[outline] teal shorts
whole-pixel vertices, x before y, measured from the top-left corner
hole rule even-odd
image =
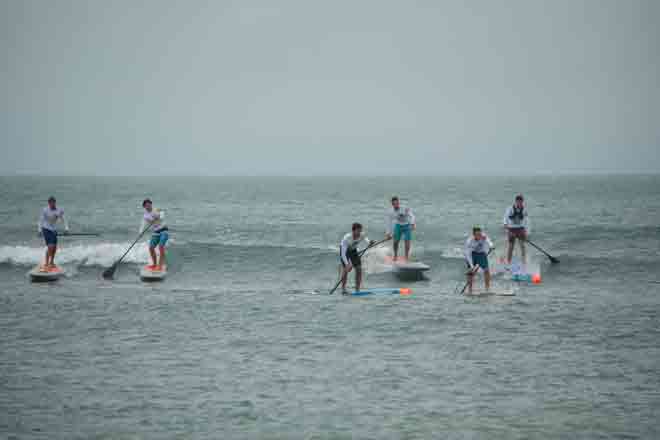
[[[167,230],[163,230],[163,231],[156,232],[152,234],[150,241],[150,247],[165,246],[169,238],[169,235]]]
[[[483,271],[489,271],[488,255],[485,253],[476,253],[474,252],[471,254],[473,263],[476,267],[477,264]],[[468,269],[469,267],[469,262],[468,264]]]
[[[403,225],[399,224],[395,224],[393,230],[393,238],[395,241],[399,241],[403,238],[404,241],[410,241],[412,238],[412,226],[409,224]]]

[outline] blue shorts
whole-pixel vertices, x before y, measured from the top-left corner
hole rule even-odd
[[[410,224],[403,225],[399,224],[395,224],[393,230],[393,237],[394,241],[400,241],[402,237],[404,241],[410,241],[412,238],[412,228]]]
[[[489,256],[485,253],[474,253],[473,251],[472,256],[472,260],[474,265],[478,265],[482,270],[487,271],[489,270],[488,257]]]
[[[42,228],[42,234],[44,238],[45,242],[47,246],[56,246],[57,244],[57,232],[44,228]]]
[[[347,249],[346,253],[346,257],[353,267],[357,268],[361,268],[361,258],[357,250],[355,249]],[[347,266],[346,265],[343,260],[341,256],[341,249],[340,251],[340,261],[343,267]]]
[[[150,247],[165,246],[169,238],[169,235],[167,230],[163,230],[163,231],[156,232],[152,234],[150,241]]]

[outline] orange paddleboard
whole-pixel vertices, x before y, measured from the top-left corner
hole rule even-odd
[[[161,268],[155,267],[150,265],[146,265],[141,268],[139,275],[141,280],[147,282],[160,281],[164,280],[167,274],[167,267],[166,265]]]
[[[55,281],[62,277],[65,273],[63,269],[58,266],[50,267],[46,267],[42,265],[38,265],[33,268],[28,274],[32,282],[48,282]]]

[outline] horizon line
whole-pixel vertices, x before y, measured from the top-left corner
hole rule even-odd
[[[342,178],[453,178],[474,177],[478,178],[489,177],[507,177],[514,178],[537,177],[577,177],[608,176],[660,176],[660,170],[654,171],[616,171],[608,170],[604,171],[584,170],[582,171],[540,172],[524,174],[498,173],[481,173],[471,174],[467,173],[445,174],[421,174],[417,175],[407,174],[367,174],[363,175],[351,174],[225,174],[121,174],[58,174],[26,173],[0,174],[1,178],[22,177],[60,178],[65,177],[94,178],[221,178]]]

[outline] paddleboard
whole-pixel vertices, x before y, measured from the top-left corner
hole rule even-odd
[[[412,262],[403,257],[398,257],[396,261],[390,256],[385,256],[385,263],[392,266],[392,272],[399,277],[421,278],[424,272],[430,270],[430,266],[421,262]]]
[[[514,296],[516,295],[515,291],[511,290],[492,290],[486,291],[474,291],[470,295],[467,291],[463,294],[468,297],[485,296]]]
[[[43,265],[38,265],[28,272],[31,281],[36,282],[50,282],[55,281],[62,277],[65,273],[63,269],[58,266],[48,268],[46,269]]]
[[[365,289],[363,290],[350,292],[349,295],[354,296],[363,296],[383,294],[388,295],[386,294],[396,295],[407,296],[412,293],[412,289],[406,288],[373,288],[371,289]]]
[[[156,270],[151,266],[143,266],[140,271],[140,280],[147,282],[153,282],[160,281],[164,280],[167,274],[167,266],[163,266],[162,270]]]

